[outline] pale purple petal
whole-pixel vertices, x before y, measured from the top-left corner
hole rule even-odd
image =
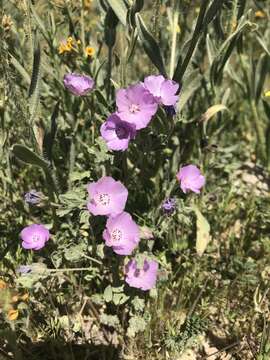
[[[108,118],[104,124],[102,124],[100,131],[103,138],[106,142],[109,149],[111,150],[122,151],[127,149],[130,140],[135,138],[136,132],[135,125],[121,120],[118,114],[114,113]]]
[[[171,80],[169,80],[165,79],[162,75],[153,75],[146,77],[144,80],[144,85],[147,90],[154,96],[155,100],[158,104],[161,104],[167,106],[175,106],[175,105],[178,100],[178,95],[176,95],[179,88],[179,84]]]
[[[135,260],[131,260],[127,265],[125,269],[126,276],[125,281],[132,287],[139,288],[144,291],[149,290],[155,286],[157,278],[158,264],[156,261],[152,260],[148,260],[144,259],[144,264],[142,269],[139,269]]]
[[[120,214],[124,210],[128,195],[128,191],[122,183],[113,179],[114,178],[105,176],[97,181],[92,183],[88,184],[87,188],[89,196],[87,207],[89,211],[94,215],[107,215],[107,216]]]
[[[140,239],[139,238],[139,228],[130,215],[130,214],[123,212],[114,217],[109,217],[106,224],[106,228],[103,233],[103,238],[107,246],[112,247],[113,251],[119,255],[130,255],[135,248],[138,244]]]
[[[125,89],[119,89],[116,95],[117,113],[121,120],[135,125],[137,131],[138,130],[144,128],[148,125],[152,118],[155,114],[158,106],[154,98],[143,85],[139,83],[139,84],[132,85]]]
[[[85,95],[92,90],[93,90],[95,84],[93,79],[89,76],[72,73],[70,74],[66,74],[64,77],[64,84],[67,89],[72,93],[77,96],[81,96]]]
[[[201,173],[199,169],[194,165],[189,165],[182,167],[179,171],[176,178],[179,180],[181,189],[182,189],[185,194],[188,190],[190,190],[196,193],[200,193],[200,189],[204,186],[205,182],[205,178]]]
[[[177,93],[179,86],[179,84],[171,80],[165,80],[162,85],[160,95],[162,100],[162,104],[167,106],[174,105],[175,105],[178,100],[178,95],[174,95]]]
[[[50,239],[50,235],[49,231],[44,225],[38,224],[33,224],[26,227],[21,231],[20,236],[22,240],[22,247],[26,249],[29,249],[38,250],[44,247],[46,242]]]

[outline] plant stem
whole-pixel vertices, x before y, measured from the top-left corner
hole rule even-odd
[[[177,29],[179,14],[180,13],[176,10],[173,16],[172,27],[172,46],[170,64],[170,72],[169,74],[171,79],[173,77],[175,64],[176,43],[177,35]]]
[[[264,133],[257,110],[256,104],[254,99],[250,99],[250,103],[251,109],[253,115],[254,125],[257,137],[257,142],[258,142],[257,146],[258,154],[256,155],[260,156],[264,164],[266,159],[265,156],[265,140]]]

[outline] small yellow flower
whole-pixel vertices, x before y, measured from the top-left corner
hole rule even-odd
[[[77,40],[77,44],[80,45],[81,45],[81,40]]]
[[[29,299],[29,295],[30,294],[26,293],[19,298],[23,301],[27,301]]]
[[[4,14],[2,18],[2,26],[5,32],[6,32],[10,31],[11,27],[12,27],[13,23],[10,16],[5,14]]]
[[[18,310],[12,309],[11,308],[8,312],[8,316],[7,314],[8,320],[13,321],[17,319],[19,314]]]
[[[70,43],[65,43],[63,42],[59,45],[58,50],[59,54],[62,54],[66,52],[70,52],[73,48],[71,43],[69,42]]]
[[[95,49],[93,47],[89,46],[88,45],[85,49],[85,53],[87,57],[93,57],[95,53]]]
[[[266,16],[264,12],[259,10],[260,11],[256,11],[255,13],[255,17],[259,19],[267,17]]]
[[[5,289],[7,288],[7,284],[2,280],[0,278],[0,290]]]
[[[18,295],[14,295],[13,297],[12,295],[12,302],[14,303],[18,302],[19,298]]]
[[[74,43],[74,39],[72,37],[68,37],[67,40],[67,44],[69,45],[73,45]]]
[[[93,1],[94,0],[84,0],[84,6],[87,10],[88,9],[90,8]]]
[[[266,97],[270,97],[270,90],[269,90],[265,92],[264,95]]]

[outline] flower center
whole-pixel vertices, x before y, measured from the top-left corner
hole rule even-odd
[[[122,231],[118,229],[114,229],[111,234],[112,241],[115,242],[119,242],[122,238]]]
[[[131,104],[130,108],[129,106],[129,111],[134,114],[140,111],[140,109],[139,105],[135,104]]]
[[[105,206],[109,205],[110,201],[110,196],[108,194],[104,193],[105,194],[99,194],[97,198],[97,203],[98,201],[101,205]]]
[[[123,139],[128,137],[128,132],[127,128],[124,128],[126,127],[119,125],[121,126],[116,127],[116,131],[115,129],[116,134],[119,139]]]
[[[40,241],[40,236],[37,234],[33,234],[32,237],[32,242],[34,242],[35,243]]]

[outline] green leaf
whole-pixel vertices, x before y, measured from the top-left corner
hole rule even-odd
[[[269,57],[270,55],[270,51],[262,38],[258,36],[256,36],[256,38],[259,43],[264,50]]]
[[[126,6],[123,0],[107,0],[107,1],[120,21],[124,26],[126,26],[127,10]]]
[[[210,226],[207,220],[202,214],[198,208],[194,206],[194,210],[197,218],[196,224],[197,230],[196,249],[198,256],[202,256],[205,251],[207,246],[211,239],[210,232]]]
[[[113,303],[116,305],[120,305],[125,303],[129,298],[129,296],[128,296],[123,293],[117,293],[113,294]]]
[[[20,160],[28,164],[29,164],[40,167],[45,170],[48,170],[48,163],[42,158],[27,147],[23,145],[17,144],[16,144],[12,147],[12,151],[15,156]]]
[[[87,245],[86,243],[80,242],[80,244],[74,245],[69,247],[65,249],[64,254],[66,260],[75,262],[81,260],[83,256],[87,249]]]
[[[24,68],[13,55],[9,53],[10,61],[11,63],[14,67],[20,74],[24,79],[29,86],[31,82],[31,79],[29,75],[25,69]]]
[[[180,84],[181,84],[184,75],[188,66],[188,65],[191,60],[198,41],[202,33],[203,23],[205,13],[209,0],[203,0],[200,9],[195,28],[193,34],[189,43],[189,46],[185,57],[182,63],[182,57],[180,54],[178,61],[174,74],[173,79],[174,80]]]
[[[105,288],[103,296],[104,296],[104,300],[107,302],[111,302],[113,298],[113,293],[112,288],[110,285]]]
[[[187,102],[192,96],[197,89],[201,86],[201,81],[202,77],[198,69],[196,69],[184,76],[183,82],[182,91],[181,89],[178,105],[178,109],[182,109]]]
[[[120,324],[119,317],[118,319],[117,315],[110,315],[103,313],[100,316],[100,322],[105,325],[109,326],[113,328],[118,328]]]
[[[222,6],[224,2],[224,0],[213,0],[206,13],[203,22],[203,27],[206,28],[209,23],[213,20],[218,12],[219,11],[222,9]]]
[[[56,120],[58,116],[59,112],[59,102],[57,102],[54,109],[53,113],[51,117],[51,122],[50,129],[46,131],[43,141],[43,152],[44,156],[46,156],[48,160],[52,163],[52,150],[56,134],[57,129],[57,125]]]
[[[49,44],[50,41],[50,36],[48,32],[46,27],[37,13],[34,6],[30,1],[30,7],[33,17],[42,33],[44,37]]]
[[[134,296],[136,297],[132,300],[132,304],[134,307],[135,311],[138,311],[143,312],[143,311],[145,307],[145,300],[138,297],[138,296]]]
[[[255,74],[255,84],[254,82],[255,89],[254,94],[255,92],[255,100],[257,104],[259,100],[260,99],[264,83],[265,83],[266,77],[268,73],[269,69],[269,59],[267,54],[262,54],[260,57],[256,67]]]
[[[34,51],[33,64],[31,80],[28,93],[29,99],[30,122],[31,125],[32,123],[35,118],[39,104],[39,100],[40,82],[41,76],[40,72],[41,56],[40,45],[38,40],[36,36],[35,39],[35,46]]]
[[[129,319],[129,326],[127,332],[127,336],[130,337],[135,337],[136,334],[144,331],[146,327],[146,323],[144,319],[144,318],[138,316],[134,316]]]
[[[141,17],[137,12],[135,16],[136,25],[138,30],[139,38],[141,39],[142,43],[143,46],[146,53],[152,62],[157,68],[161,74],[167,77],[167,76],[162,55],[158,44],[152,35],[148,30]]]

